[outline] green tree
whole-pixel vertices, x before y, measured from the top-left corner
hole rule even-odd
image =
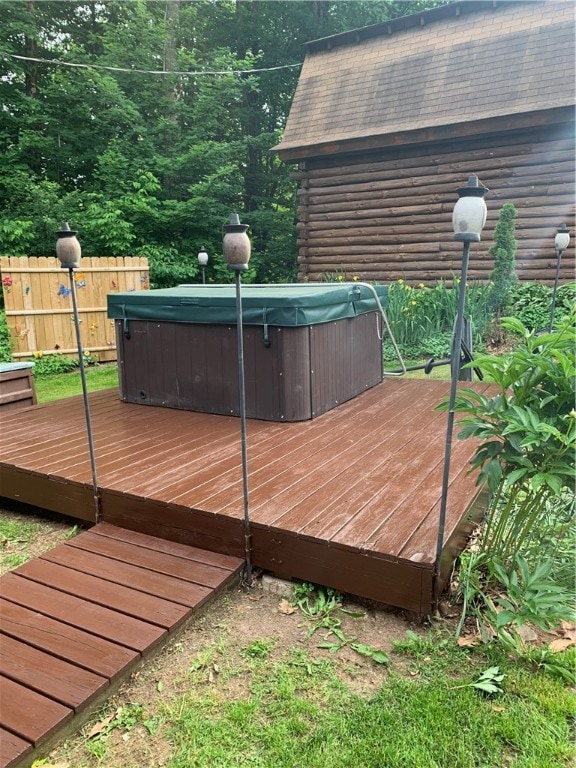
[[[271,148],[280,140],[308,40],[412,12],[438,3],[392,3],[316,1],[282,2],[164,0],[47,1],[3,2],[0,20],[0,94],[4,108],[0,114],[0,253],[38,255],[53,253],[54,231],[60,220],[68,220],[79,232],[85,255],[147,255],[151,261],[153,285],[198,279],[196,253],[204,245],[209,253],[208,279],[217,277],[223,223],[235,209],[251,227],[256,280],[289,280],[296,274],[296,184]]]
[[[500,209],[497,223],[494,230],[494,242],[489,251],[489,255],[494,261],[494,267],[490,275],[491,289],[489,297],[489,305],[494,315],[499,318],[506,305],[510,291],[517,282],[517,277],[515,263],[515,258],[517,243],[514,237],[517,211],[514,205],[506,202]]]

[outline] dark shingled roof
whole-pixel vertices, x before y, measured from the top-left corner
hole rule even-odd
[[[310,43],[282,141],[277,148],[284,160],[299,157],[299,149],[335,142],[353,147],[354,140],[440,126],[452,126],[473,121],[565,107],[575,104],[574,65],[575,14],[573,2],[536,1],[530,2],[489,2],[457,3],[403,19]]]

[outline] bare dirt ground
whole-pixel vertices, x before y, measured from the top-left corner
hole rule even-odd
[[[346,647],[335,653],[317,648],[325,638],[327,630],[319,629],[311,634],[312,623],[290,604],[293,595],[289,586],[286,594],[279,594],[263,587],[260,578],[249,591],[236,586],[220,596],[198,616],[194,618],[154,656],[145,661],[91,717],[87,722],[58,743],[41,765],[46,768],[161,768],[169,763],[170,749],[160,727],[151,735],[141,723],[132,728],[112,728],[107,736],[104,754],[96,755],[86,748],[87,743],[106,732],[111,722],[136,704],[143,709],[143,720],[153,721],[159,714],[162,704],[198,685],[213,689],[221,695],[235,698],[248,691],[250,671],[242,672],[242,660],[246,658],[246,650],[259,642],[268,649],[270,661],[302,652],[303,657],[329,657],[337,663],[338,676],[359,695],[369,695],[375,692],[388,674],[387,668]],[[343,608],[363,615],[356,617],[337,611],[345,637],[390,654],[394,641],[405,639],[407,629],[422,629],[401,613],[375,606],[358,605],[353,600],[343,598]],[[36,557],[70,537],[75,522],[52,515],[34,514],[34,510],[20,511],[0,510],[0,519],[39,523],[39,529],[31,542],[2,541],[2,556],[25,552],[27,556]],[[403,662],[394,657],[395,668]]]

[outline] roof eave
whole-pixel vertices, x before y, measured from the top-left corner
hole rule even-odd
[[[533,111],[494,116],[453,124],[439,125],[415,129],[408,129],[391,133],[384,131],[366,136],[353,136],[302,144],[280,143],[271,149],[276,152],[284,163],[296,162],[301,159],[351,153],[383,148],[390,148],[470,137],[476,135],[483,135],[559,123],[574,122],[575,116],[574,104]]]

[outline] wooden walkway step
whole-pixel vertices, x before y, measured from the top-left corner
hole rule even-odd
[[[161,644],[205,603],[238,576],[243,564],[239,558],[218,554],[102,523],[0,578],[0,768],[11,768],[26,764],[77,716],[107,695],[144,657]]]

